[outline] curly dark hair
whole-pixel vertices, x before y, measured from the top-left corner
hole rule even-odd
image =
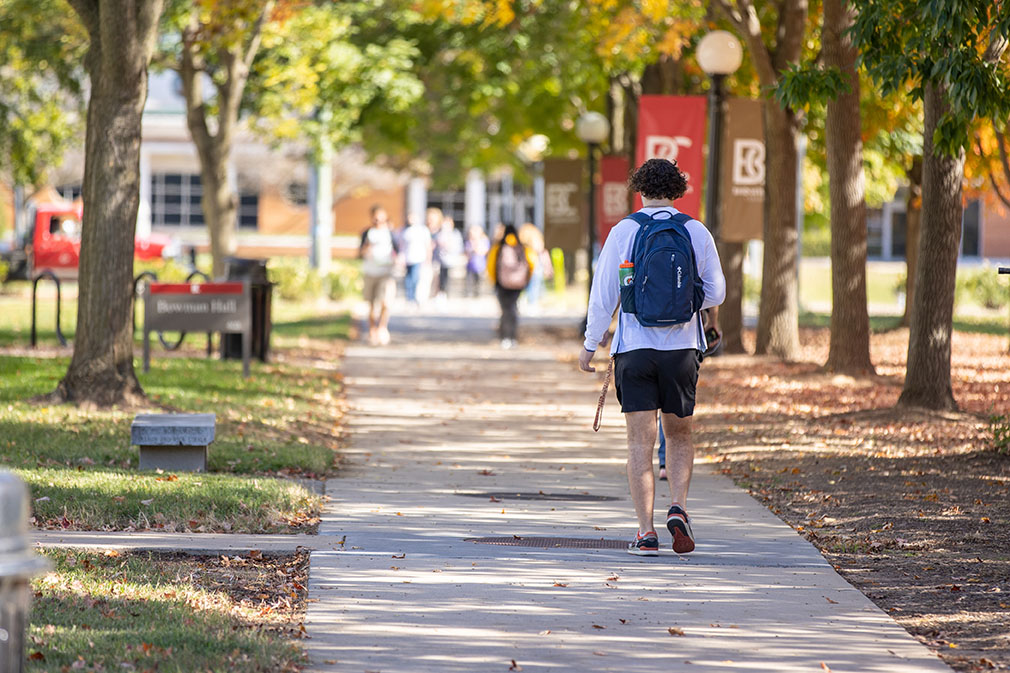
[[[683,172],[678,168],[677,163],[662,158],[654,158],[646,161],[636,170],[629,180],[629,188],[634,192],[640,192],[644,198],[656,199],[658,198],[674,200],[683,196],[687,189],[687,180]]]

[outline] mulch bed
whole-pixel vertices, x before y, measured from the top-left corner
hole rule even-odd
[[[829,338],[827,330],[801,330],[803,353],[799,362],[785,363],[772,358],[733,356],[708,359],[702,366],[696,436],[699,456],[710,455],[722,470],[813,543],[839,573],[958,671],[1010,670],[1010,455],[995,452],[991,416],[1010,413],[1010,363],[1006,337],[956,333],[953,342],[953,388],[960,412],[939,414],[895,410],[904,374],[908,332],[902,329],[872,336],[871,356],[878,374],[854,379],[823,372]]]

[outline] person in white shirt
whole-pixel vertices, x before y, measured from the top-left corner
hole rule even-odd
[[[404,285],[406,297],[409,303],[419,304],[418,289],[423,267],[431,264],[432,256],[432,240],[430,232],[427,226],[416,219],[415,215],[409,214],[407,221],[407,225],[401,233],[405,270]],[[440,217],[441,212],[434,208]]]
[[[364,281],[363,294],[369,305],[368,312],[369,342],[373,345],[384,345],[389,343],[390,337],[388,329],[389,315],[389,307],[395,297],[396,287],[393,273],[398,251],[386,210],[377,204],[371,207],[371,224],[362,234],[359,250],[359,256],[362,260],[362,273]]]
[[[686,506],[694,455],[691,431],[700,356],[707,348],[697,312],[689,322],[673,326],[647,327],[640,324],[636,316],[621,311],[611,350],[614,361],[615,388],[626,419],[628,444],[627,474],[639,525],[638,535],[628,548],[629,553],[646,556],[658,555],[658,538],[653,525],[655,486],[652,457],[657,435],[656,412],[661,410],[661,422],[667,445],[666,465],[671,498],[666,525],[673,536],[673,548],[678,554],[693,551],[695,545]],[[579,356],[579,368],[586,372],[596,371],[591,362],[597,347],[604,344],[613,315],[620,303],[619,266],[630,259],[639,223],[626,217],[613,228],[600,252],[590,296],[584,344]],[[643,208],[639,211],[660,220],[678,214],[672,202],[685,194],[687,180],[675,163],[662,159],[649,159],[631,176],[629,188],[642,194]],[[725,299],[725,281],[714,240],[704,224],[692,219],[685,225],[691,239],[698,274],[702,281],[705,297],[701,309],[718,306]]]

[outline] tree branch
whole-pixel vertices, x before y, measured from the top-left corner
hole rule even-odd
[[[196,16],[182,32],[181,62],[179,72],[181,78],[184,98],[186,102],[187,124],[199,152],[204,153],[209,152],[212,139],[206,120],[206,108],[203,101],[203,88],[202,83],[203,65],[196,39],[197,21]]]
[[[78,15],[86,30],[93,39],[98,36],[100,28],[100,17],[99,0],[68,0],[68,2]]]
[[[777,80],[777,74],[773,66],[771,53],[763,41],[761,27],[759,18],[751,0],[736,0],[732,3],[728,0],[714,0],[719,8],[744,39],[758,74],[761,84],[766,87],[774,86]]]

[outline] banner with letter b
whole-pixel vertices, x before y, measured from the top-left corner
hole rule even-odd
[[[662,158],[675,161],[687,178],[688,186],[686,194],[673,204],[677,209],[694,217],[700,217],[701,200],[704,172],[704,151],[707,102],[704,96],[674,96],[642,95],[639,104],[638,141],[636,151],[636,168],[650,158]],[[636,195],[636,208],[641,206],[640,197]]]

